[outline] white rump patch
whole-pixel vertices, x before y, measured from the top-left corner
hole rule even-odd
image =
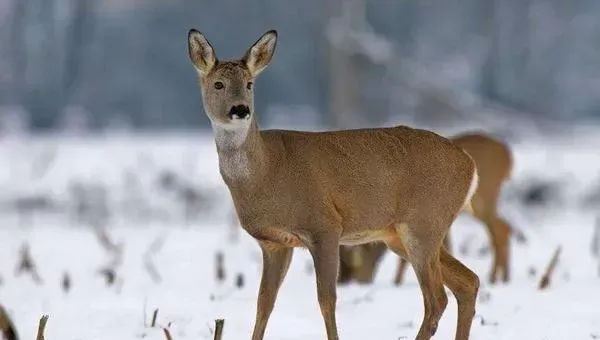
[[[475,166],[471,183],[463,206],[468,208],[468,209],[472,210],[472,207],[470,206],[471,202],[471,200],[477,189],[479,181],[479,177],[477,167]]]

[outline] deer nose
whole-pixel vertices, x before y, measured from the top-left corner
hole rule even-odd
[[[243,119],[249,116],[250,114],[250,110],[248,106],[244,105],[235,105],[237,106],[233,106],[230,110],[229,115],[231,119]]]

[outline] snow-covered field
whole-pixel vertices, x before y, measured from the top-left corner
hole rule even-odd
[[[211,329],[216,318],[225,318],[224,339],[250,339],[261,267],[259,247],[242,231],[237,242],[231,240],[229,215],[231,204],[217,170],[217,159],[210,135],[196,137],[182,136],[168,137],[145,136],[137,138],[118,136],[103,139],[43,138],[26,141],[16,139],[0,141],[0,201],[5,206],[13,197],[49,193],[62,205],[69,205],[68,184],[74,179],[104,183],[110,190],[111,209],[116,210],[132,189],[122,184],[125,170],[133,172],[145,204],[157,208],[170,207],[168,218],[140,220],[125,216],[112,218],[106,228],[110,238],[123,246],[122,263],[116,267],[117,278],[113,285],[107,286],[98,270],[111,261],[111,254],[101,246],[91,227],[74,225],[63,213],[38,213],[28,225],[21,225],[8,207],[0,211],[0,303],[8,310],[22,339],[34,339],[40,315],[49,314],[46,339],[165,339],[161,329],[148,327],[154,309],[158,309],[157,326],[168,326],[174,339],[212,339]],[[529,237],[526,244],[513,243],[512,254],[513,281],[506,285],[489,286],[486,281],[491,255],[478,253],[487,241],[484,228],[467,215],[459,217],[452,230],[456,256],[479,274],[483,282],[471,339],[592,339],[600,337],[600,293],[599,260],[591,254],[591,242],[598,208],[582,208],[582,201],[597,189],[600,170],[600,138],[593,137],[573,140],[539,140],[514,145],[516,170],[501,205],[502,214]],[[337,314],[341,339],[412,339],[416,335],[423,313],[421,294],[411,270],[403,287],[391,285],[396,263],[394,255],[387,253],[372,286],[351,285],[339,288]],[[306,250],[298,249],[268,325],[266,339],[324,339],[324,328],[318,305],[310,257]],[[211,212],[190,224],[182,222],[172,199],[161,194],[152,184],[156,173],[167,166],[197,186],[211,191]],[[561,199],[544,208],[526,208],[510,194],[533,179],[562,180]],[[43,283],[37,285],[28,274],[15,276],[21,245],[28,243]],[[434,339],[453,339],[456,320],[456,304],[452,296]],[[548,290],[538,291],[537,284],[557,245],[563,246],[560,261]],[[164,239],[163,246],[150,256],[162,280],[155,283],[146,269],[144,259],[148,248],[157,239]],[[224,254],[225,282],[216,281],[215,256],[218,251]],[[71,291],[64,293],[60,284],[65,272],[71,278]],[[471,240],[468,252],[457,251],[467,240]],[[236,288],[237,275],[243,275],[243,287]]]

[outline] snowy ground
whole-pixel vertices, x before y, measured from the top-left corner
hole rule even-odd
[[[116,136],[105,140],[49,139],[31,141],[7,140],[0,143],[0,183],[3,187],[2,200],[17,194],[46,191],[64,200],[69,178],[99,179],[115,188],[115,197],[124,192],[119,183],[123,169],[156,169],[166,166],[187,171],[186,175],[198,184],[216,190],[217,207],[214,214],[190,226],[175,218],[162,222],[134,224],[125,219],[116,220],[107,228],[111,238],[124,244],[123,263],[118,267],[116,283],[108,288],[97,271],[111,259],[90,228],[73,226],[62,216],[38,216],[30,227],[17,226],[15,217],[5,212],[1,214],[0,244],[0,303],[7,308],[23,340],[34,338],[39,316],[50,314],[46,339],[165,339],[160,329],[147,327],[154,309],[158,308],[158,326],[169,326],[174,339],[212,339],[211,329],[216,318],[226,318],[224,339],[250,339],[261,265],[259,248],[243,231],[238,242],[231,242],[226,215],[230,205],[216,170],[216,157],[210,137],[191,139],[187,137],[160,138],[150,137],[134,139]],[[538,211],[523,209],[520,205],[505,199],[501,208],[504,215],[529,238],[527,244],[515,244],[512,250],[513,281],[509,285],[490,286],[485,282],[490,266],[490,256],[477,254],[487,239],[483,227],[467,216],[461,216],[453,227],[455,254],[482,277],[483,284],[471,333],[473,339],[592,339],[600,337],[600,278],[598,274],[598,260],[591,255],[590,246],[596,216],[592,209],[584,210],[579,202],[596,185],[600,168],[599,139],[588,138],[575,141],[538,141],[514,146],[516,167],[512,186],[534,177],[566,180],[564,198],[560,206]],[[411,270],[406,284],[399,288],[391,284],[396,263],[395,256],[387,253],[373,286],[352,285],[340,288],[338,294],[338,324],[341,339],[412,339],[416,335],[423,313],[421,294]],[[282,287],[267,330],[266,339],[324,339],[324,329],[318,306],[311,262],[307,251],[299,249],[295,253],[290,271]],[[29,275],[14,276],[20,248],[27,241],[44,283],[36,285]],[[537,287],[541,274],[558,244],[563,246],[561,259],[548,291],[539,291]],[[456,301],[452,297],[440,324],[436,339],[453,339],[456,320]],[[144,268],[144,253],[156,238],[164,238],[164,246],[151,258],[163,281],[155,283]],[[49,149],[58,150],[51,166],[40,176],[29,175],[31,164]],[[215,255],[219,250],[225,254],[226,281],[219,284],[215,278]],[[65,271],[71,276],[72,288],[67,294],[61,290],[61,281]],[[472,240],[467,254],[456,249],[468,239]],[[147,190],[147,199],[162,204],[158,194]],[[244,276],[243,288],[235,288],[237,274]],[[146,172],[139,172],[141,182],[148,183]]]

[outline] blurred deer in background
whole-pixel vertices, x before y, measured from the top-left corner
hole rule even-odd
[[[498,215],[497,209],[498,201],[502,186],[508,179],[512,170],[512,158],[510,150],[507,145],[484,134],[472,132],[454,136],[451,140],[457,145],[469,153],[476,163],[480,179],[478,187],[471,200],[471,204],[464,209],[485,225],[487,229],[493,254],[493,263],[489,278],[490,283],[494,283],[499,279],[506,283],[510,280],[509,257],[509,242],[512,230],[510,225]],[[361,283],[368,283],[372,282],[376,266],[384,254],[386,249],[385,245],[374,243],[340,249],[340,270],[339,283],[345,283],[354,280]],[[394,283],[398,285],[402,283],[407,263],[405,259],[399,258],[397,270]],[[448,234],[444,240],[444,244],[447,250],[452,251]]]
[[[442,246],[443,240],[456,217],[475,192],[479,180],[475,164],[468,154],[447,139],[432,132],[403,126],[387,128],[315,132],[259,129],[254,108],[254,82],[271,60],[275,49],[277,36],[276,31],[269,31],[256,41],[240,60],[219,61],[212,46],[200,32],[191,29],[188,36],[189,56],[197,73],[205,111],[213,128],[221,175],[231,194],[240,224],[258,242],[263,254],[263,271],[258,295],[256,317],[252,340],[262,340],[281,284],[288,270],[294,247],[307,247],[314,261],[318,301],[329,340],[339,340],[336,318],[336,286],[339,264],[339,245],[357,245],[381,240],[394,252],[412,263],[419,282],[424,302],[424,315],[416,340],[429,340],[434,334],[448,301],[444,288],[444,284],[454,293],[458,306],[456,340],[468,340],[474,314],[479,281],[478,276],[449,254]]]

